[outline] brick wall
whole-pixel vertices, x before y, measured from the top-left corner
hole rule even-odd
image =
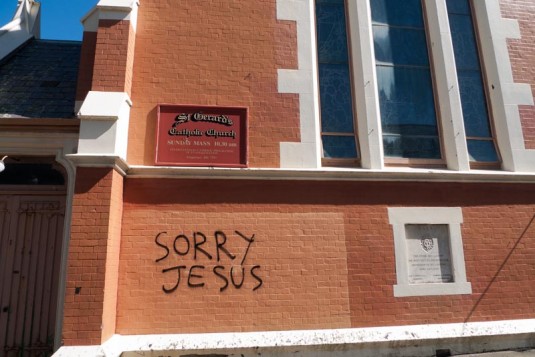
[[[535,192],[533,185],[490,184],[289,182],[128,179],[126,184],[117,319],[117,334],[209,332],[335,328],[535,318],[535,289],[531,283],[535,270],[535,207],[532,202]],[[462,207],[464,219],[462,231],[468,281],[472,283],[473,295],[393,298],[393,286],[396,282],[393,236],[386,209],[393,206],[445,206]],[[215,231],[225,232],[227,239],[224,247],[237,257],[233,260],[221,249],[218,262]],[[240,289],[233,286],[228,274],[233,266],[236,280],[241,283],[241,266],[245,272],[245,281]],[[255,238],[242,265],[248,243],[236,231]],[[253,291],[259,282],[251,273],[253,266],[259,266],[255,272],[262,280],[262,286]],[[221,292],[226,280],[214,273],[214,267],[227,278],[229,286]],[[173,292],[165,293],[162,286],[171,291],[177,283],[179,266],[181,281]],[[195,238],[199,248],[195,258]]]
[[[256,167],[279,167],[279,142],[284,141],[299,141],[298,96],[291,94],[278,94],[277,89],[277,68],[297,68],[296,32],[295,23],[276,20],[276,0],[230,2],[225,0],[206,1],[183,1],[178,5],[171,2],[157,1],[146,2],[139,9],[132,94],[133,106],[130,119],[128,163],[153,165],[154,161],[156,107],[158,103],[177,104],[188,104],[249,107],[249,129],[250,165]]]
[[[114,170],[110,190],[108,237],[106,253],[106,270],[104,290],[104,298],[102,318],[102,336],[101,340],[105,341],[115,333],[118,283],[119,258],[121,243],[123,204],[123,179],[119,173]]]
[[[516,39],[510,40],[508,45],[509,49],[515,82],[531,84],[534,97],[535,95],[535,27],[532,20],[535,16],[535,3],[531,0],[501,0],[501,8],[503,17],[518,20],[521,32],[521,39]],[[531,106],[520,106],[520,112],[523,129],[526,148],[531,149],[535,149],[535,107]]]
[[[76,94],[76,101],[83,101],[88,93],[91,89],[93,79],[93,75],[95,56],[95,52],[97,41],[97,32],[83,32],[83,39],[80,57],[80,64],[78,74]]]
[[[71,237],[69,247],[62,339],[65,345],[82,345],[101,344],[103,327],[107,337],[110,333],[110,316],[114,325],[115,317],[110,315],[115,309],[113,297],[116,292],[116,283],[113,287],[113,268],[118,266],[118,255],[122,213],[120,209],[122,205],[122,178],[110,168],[78,168],[72,212]],[[107,314],[103,320],[103,312]]]
[[[97,91],[108,91],[125,92],[130,94],[131,90],[131,74],[127,69],[131,69],[133,60],[133,49],[129,50],[129,46],[133,45],[135,40],[134,33],[130,25],[130,21],[122,20],[100,20],[98,29],[94,67],[92,90]]]
[[[140,7],[138,23],[139,28],[135,56],[132,99],[134,103],[129,132],[130,137],[128,157],[130,163],[152,165],[154,160],[156,108],[158,103],[245,106],[250,108],[250,166],[255,167],[277,167],[279,163],[279,142],[284,141],[299,141],[298,96],[277,93],[277,68],[297,68],[296,39],[295,23],[275,20],[275,0],[270,0],[230,4],[226,1],[219,0],[208,3],[204,1],[189,1],[177,7],[167,2],[151,2]],[[523,39],[508,41],[514,71],[515,82],[532,84],[535,92],[534,45],[535,29],[530,20],[535,14],[535,4],[530,0],[517,1],[502,0],[502,12],[505,17],[519,20]],[[526,148],[535,149],[535,110],[533,106],[520,106]]]

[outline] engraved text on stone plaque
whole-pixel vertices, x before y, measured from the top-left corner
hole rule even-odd
[[[449,228],[447,224],[407,224],[405,227],[407,240],[409,284],[414,284],[437,283],[444,283],[453,282],[451,263]]]

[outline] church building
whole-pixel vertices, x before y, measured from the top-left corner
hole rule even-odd
[[[444,356],[535,347],[535,4],[534,0],[101,0],[81,19],[84,29],[82,42],[43,40],[40,35],[40,13],[47,1],[21,0],[11,22],[0,26],[0,196],[0,356],[109,357],[161,356],[252,357]]]

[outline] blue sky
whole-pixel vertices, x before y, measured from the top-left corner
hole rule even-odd
[[[68,40],[72,40],[81,41],[83,29],[80,20],[99,0],[40,0],[41,6],[41,38],[45,39]],[[17,0],[0,0],[0,27],[4,25],[11,20],[15,12],[17,5]]]

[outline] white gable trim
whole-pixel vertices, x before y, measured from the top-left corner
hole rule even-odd
[[[1,60],[33,37],[38,38],[40,37],[40,4],[32,0],[21,0],[13,18],[10,22],[0,28],[0,60]]]
[[[81,21],[84,27],[84,32],[97,32],[99,20],[125,20],[130,21],[132,27],[136,32],[137,28],[137,17],[139,5],[139,0],[100,0],[86,15],[82,17]]]

